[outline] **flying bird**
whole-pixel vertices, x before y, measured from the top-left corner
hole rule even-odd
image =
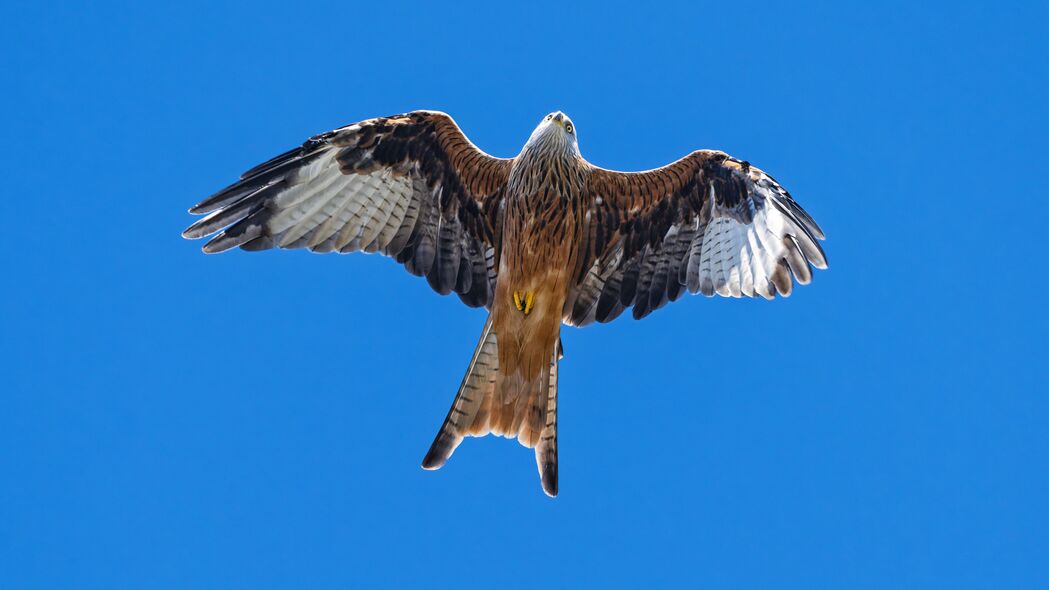
[[[380,252],[396,260],[442,295],[454,292],[468,306],[486,308],[490,312],[455,399],[422,465],[427,469],[441,468],[466,436],[502,435],[534,449],[543,490],[552,497],[558,493],[557,406],[561,324],[580,326],[613,320],[629,308],[637,320],[690,292],[729,297],[789,296],[793,282],[810,283],[813,268],[826,269],[822,229],[769,174],[719,151],[698,150],[664,167],[644,172],[618,172],[594,166],[581,157],[574,122],[561,111],[544,116],[516,158],[492,158],[472,144],[448,114],[418,111],[367,120],[314,136],[301,145],[245,172],[238,181],[189,209],[203,216],[181,234],[189,240],[214,235],[202,248],[207,254],[233,249],[305,248],[317,252]]]

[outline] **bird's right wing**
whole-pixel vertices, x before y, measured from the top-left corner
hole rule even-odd
[[[183,237],[194,239],[216,234],[202,249],[209,254],[236,247],[248,250],[278,248],[307,248],[316,252],[380,252],[394,258],[413,274],[426,277],[432,288],[443,295],[455,291],[468,306],[489,306],[493,294],[501,232],[499,211],[511,161],[492,157],[475,147],[447,114],[419,110],[407,114],[364,121],[323,134],[244,173],[240,180],[190,209],[192,214],[208,214],[183,231]]]

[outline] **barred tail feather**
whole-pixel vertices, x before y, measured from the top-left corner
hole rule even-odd
[[[483,436],[491,434],[517,439],[524,447],[535,448],[536,460],[544,492],[550,496],[556,496],[558,491],[557,446],[557,365],[562,352],[559,341],[552,352],[550,365],[541,372],[540,378],[526,384],[519,374],[504,377],[499,374],[497,340],[489,317],[460,388],[440,429],[422,463],[423,469],[436,470],[443,466],[466,436]]]
[[[489,431],[488,422],[491,400],[495,387],[495,382],[498,371],[498,348],[495,334],[492,328],[492,321],[490,316],[484,327],[480,339],[454,401],[436,437],[422,463],[423,469],[436,470],[443,466],[467,435],[482,436]]]
[[[535,447],[536,460],[544,492],[554,498],[558,492],[557,418],[558,361],[564,355],[559,341],[552,357],[546,391],[544,398],[546,404],[544,425],[540,433],[539,439]]]

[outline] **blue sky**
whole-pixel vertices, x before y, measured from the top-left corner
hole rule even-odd
[[[287,3],[160,6],[32,2],[0,7],[3,126],[3,265],[0,411],[0,588],[325,588],[417,586],[520,587],[686,585],[713,588],[1044,588],[1049,586],[1049,509],[1044,238],[1047,76],[1043,5],[728,4],[464,6]],[[513,156],[544,113],[561,108],[575,119],[584,156],[600,166],[635,170],[660,166],[696,148],[721,148],[774,174],[825,228],[830,268],[789,299],[772,302],[686,298],[643,320],[565,331],[561,383],[561,496],[552,501],[541,494],[532,453],[504,439],[467,440],[443,471],[418,468],[458,384],[485,317],[378,256],[270,252],[206,257],[178,234],[191,220],[185,209],[257,163],[336,125],[419,108],[447,110],[479,146],[495,155]]]

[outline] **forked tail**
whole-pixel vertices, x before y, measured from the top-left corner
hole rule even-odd
[[[443,466],[466,436],[480,437],[491,433],[518,440],[524,446],[535,449],[537,463],[544,492],[550,496],[556,496],[558,491],[557,438],[557,365],[562,354],[559,340],[551,354],[550,363],[534,381],[526,382],[516,376],[500,375],[496,336],[489,317],[454,401],[422,465],[424,469],[435,470]]]

